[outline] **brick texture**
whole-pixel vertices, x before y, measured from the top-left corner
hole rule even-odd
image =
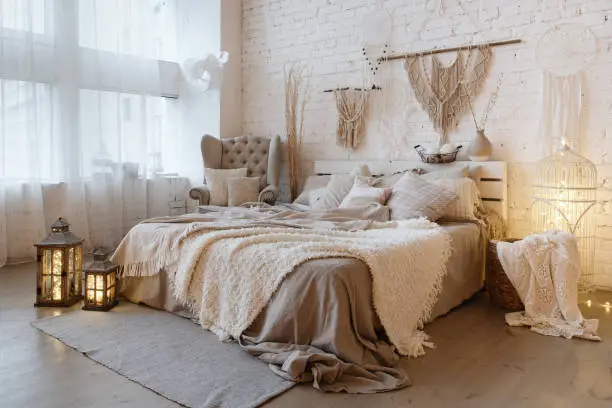
[[[335,145],[336,112],[333,96],[321,90],[341,86],[361,86],[363,70],[361,30],[363,16],[383,5],[392,16],[393,28],[390,44],[392,51],[401,52],[464,44],[471,40],[475,42],[519,37],[524,41],[521,45],[496,48],[493,65],[484,90],[475,103],[477,109],[484,109],[489,94],[495,87],[499,73],[504,72],[504,81],[497,104],[489,116],[487,134],[494,144],[493,160],[503,160],[509,163],[509,196],[510,232],[514,237],[529,234],[530,180],[535,162],[543,157],[543,143],[539,137],[541,73],[536,57],[536,48],[539,39],[545,31],[559,23],[575,23],[589,27],[597,38],[598,54],[584,73],[584,108],[581,153],[597,164],[601,185],[600,200],[612,199],[612,56],[612,3],[608,0],[461,0],[428,1],[424,0],[243,0],[243,129],[246,134],[259,135],[284,134],[283,95],[283,67],[286,62],[301,61],[312,66],[311,91],[306,113],[303,174],[310,173],[314,159],[416,159],[412,145],[435,142],[436,135],[430,122],[415,100],[400,62],[388,63],[382,68],[386,93],[372,100],[365,143],[357,151],[347,151]],[[603,203],[597,207],[597,284],[612,287],[612,204]],[[476,134],[468,113],[463,119],[458,129],[449,135],[452,142],[466,144]],[[283,171],[283,197],[287,199],[287,172]],[[439,9],[440,4],[445,5],[443,14]],[[563,56],[559,56],[559,65],[563,65]]]

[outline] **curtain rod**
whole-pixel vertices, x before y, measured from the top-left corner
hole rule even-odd
[[[520,43],[523,41],[520,39],[512,39],[510,40],[496,41],[484,43],[476,44],[466,45],[455,47],[438,49],[434,49],[423,51],[408,53],[401,54],[391,55],[387,57],[382,57],[378,60],[383,61],[388,61],[401,59],[405,59],[410,57],[437,54],[477,48],[483,46],[488,46],[493,47],[498,46],[502,46]]]

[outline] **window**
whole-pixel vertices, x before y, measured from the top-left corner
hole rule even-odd
[[[107,51],[161,60],[176,61],[177,57],[176,18],[175,4],[169,1],[151,0],[80,0],[78,5],[79,9],[78,27],[79,39],[79,46],[98,50]]]
[[[172,170],[165,146],[172,145],[172,129],[176,129],[176,112],[178,104],[175,99],[178,94],[179,75],[175,0],[0,0],[0,178],[7,180],[61,181],[77,177],[91,177],[98,172],[111,172],[116,175],[127,170],[140,176]]]

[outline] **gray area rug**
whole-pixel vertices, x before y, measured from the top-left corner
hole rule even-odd
[[[97,362],[171,400],[185,406],[194,408],[205,407],[225,408],[236,407],[255,407],[288,390],[295,384],[284,380],[274,374],[264,363],[249,355],[236,344],[220,342],[214,334],[206,331],[189,320],[171,314],[124,302],[109,312],[78,311],[33,322],[33,326],[59,340]]]

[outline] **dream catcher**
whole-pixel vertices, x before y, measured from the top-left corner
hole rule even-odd
[[[588,27],[577,24],[560,24],[546,31],[540,39],[536,51],[537,62],[542,69],[543,77],[541,128],[541,133],[544,140],[544,155],[551,154],[556,146],[566,144],[575,149],[579,150],[583,90],[581,73],[589,66],[597,52],[597,40],[593,33]]]

